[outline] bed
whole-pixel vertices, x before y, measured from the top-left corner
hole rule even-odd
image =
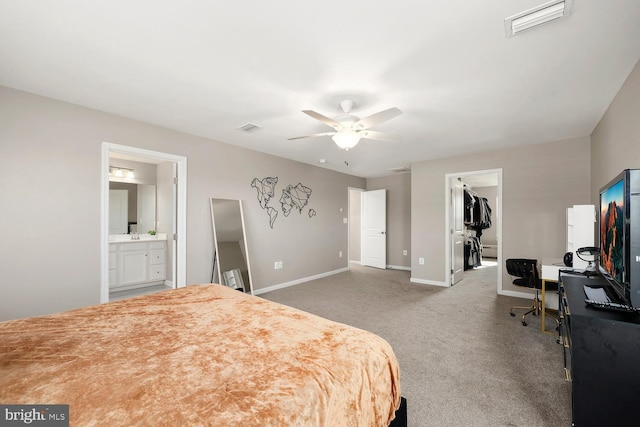
[[[374,334],[218,285],[197,285],[51,315],[0,322],[0,404],[69,404],[70,425],[87,426],[155,425],[278,426],[385,426],[398,424],[398,418],[406,418],[406,409],[396,417],[396,410],[401,406],[399,366],[390,345]]]

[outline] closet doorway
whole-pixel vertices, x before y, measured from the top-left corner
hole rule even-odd
[[[487,258],[491,260],[487,264],[501,265],[502,251],[501,231],[502,227],[502,169],[474,171],[447,174],[445,179],[446,185],[446,223],[445,227],[446,239],[446,283],[450,286],[464,279],[464,271],[482,267],[482,259]],[[492,213],[489,227],[483,222],[481,214],[487,205]],[[502,275],[499,270],[496,279],[496,289],[499,294],[502,290]],[[469,204],[474,202],[486,204],[475,204],[476,212],[467,210]],[[488,247],[484,254],[484,246]]]
[[[362,203],[362,195],[365,190],[360,188],[348,187],[349,198],[348,203],[348,264],[352,263],[362,264],[362,237],[363,233],[362,226],[362,212],[363,208]]]
[[[169,194],[165,193],[164,202],[159,209],[170,212],[163,217],[170,218],[171,224],[159,224],[167,235],[167,270],[170,274],[167,278],[167,284],[173,288],[186,286],[186,213],[187,161],[186,157],[143,149],[104,142],[102,147],[101,184],[101,257],[100,302],[104,303],[110,301],[109,270],[109,257],[110,253],[109,240],[109,223],[110,205],[109,201],[110,185],[110,163],[115,159],[146,164],[158,165],[170,170],[169,182],[164,188],[169,188]]]

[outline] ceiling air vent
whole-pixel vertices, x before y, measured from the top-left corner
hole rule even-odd
[[[239,127],[238,130],[245,132],[254,132],[262,128],[261,126],[249,122]]]
[[[571,9],[572,0],[554,0],[504,19],[506,37],[509,38],[514,36],[521,32],[561,18],[567,17]]]

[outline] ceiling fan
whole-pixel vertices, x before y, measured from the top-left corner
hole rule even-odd
[[[344,100],[340,102],[340,106],[344,114],[332,119],[312,110],[304,110],[303,112],[311,117],[324,123],[333,128],[334,132],[326,132],[291,138],[289,140],[299,139],[312,137],[331,136],[335,143],[341,148],[347,150],[356,146],[361,138],[385,141],[396,142],[401,140],[397,137],[387,133],[369,130],[369,128],[398,116],[403,113],[396,107],[384,110],[361,119],[355,115],[351,115],[350,112],[354,104],[352,100]]]

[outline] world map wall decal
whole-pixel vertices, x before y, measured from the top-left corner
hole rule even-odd
[[[282,190],[282,194],[279,200],[281,210],[284,216],[288,217],[292,210],[296,209],[300,215],[307,206],[312,193],[312,189],[299,182],[296,186],[288,185]],[[256,189],[257,195],[257,199],[261,208],[265,210],[269,218],[269,225],[272,229],[279,213],[278,210],[270,205],[271,201],[275,194],[275,188],[278,182],[278,177],[266,177],[262,179],[254,178],[251,183],[251,187]],[[313,218],[317,214],[315,209],[308,209],[308,217]]]

